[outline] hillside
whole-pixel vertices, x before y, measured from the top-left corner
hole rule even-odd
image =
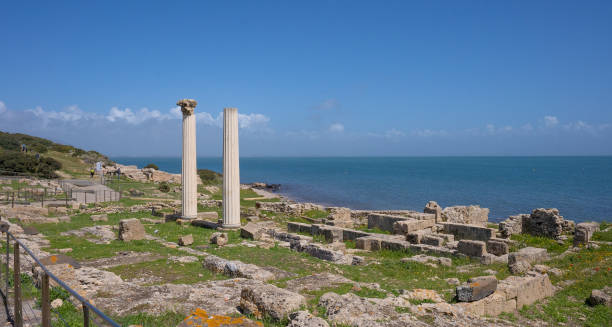
[[[56,178],[60,175],[69,175],[73,177],[77,177],[87,175],[88,171],[95,162],[100,161],[107,163],[113,163],[109,158],[95,151],[88,151],[69,145],[60,144],[46,139],[25,134],[17,133],[9,133],[0,131],[0,174],[9,175],[15,174],[34,175],[46,178]],[[22,152],[22,145],[26,146],[26,152]]]

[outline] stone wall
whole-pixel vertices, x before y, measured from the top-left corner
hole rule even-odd
[[[486,242],[487,241],[495,236],[495,230],[490,228],[482,227],[478,225],[463,224],[457,223],[442,223],[443,229],[443,233],[448,234],[453,234],[456,240],[461,240],[465,239],[470,240],[477,240]]]
[[[542,236],[557,239],[565,232],[571,232],[574,228],[574,221],[565,220],[559,213],[558,209],[554,208],[549,209],[539,208],[534,210],[528,218],[523,218],[522,231],[535,236]]]
[[[470,224],[478,225],[482,226],[486,226],[488,220],[489,208],[481,208],[477,205],[472,205],[470,206],[456,206],[446,207],[441,213],[442,221],[455,223]]]

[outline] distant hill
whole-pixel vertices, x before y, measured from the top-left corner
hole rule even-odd
[[[101,161],[111,165],[112,161],[109,158],[95,151],[87,151],[68,145],[61,144],[42,138],[20,133],[8,133],[0,131],[0,174],[5,175],[19,174],[34,175],[46,178],[57,178],[58,174],[74,176],[86,175],[88,170],[92,167],[95,162]],[[27,152],[22,152],[22,144],[26,146]]]

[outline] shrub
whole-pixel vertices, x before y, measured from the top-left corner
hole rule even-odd
[[[28,175],[33,175],[45,178],[58,178],[54,171],[61,169],[61,163],[52,158],[42,156],[38,159],[36,159],[35,155],[22,153],[17,151],[7,151],[0,153],[0,173],[4,172],[7,173],[16,173]]]
[[[150,163],[143,168],[152,168],[156,170],[159,170],[158,166],[156,164]]]
[[[198,174],[204,184],[214,184],[222,182],[222,175],[214,171],[206,169],[198,169]]]
[[[162,192],[167,193],[170,191],[170,187],[168,183],[166,182],[161,182],[159,186],[159,190]]]

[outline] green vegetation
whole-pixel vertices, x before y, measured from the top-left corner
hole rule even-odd
[[[29,154],[17,151],[2,151],[0,154],[0,174],[13,174],[13,173],[36,176],[44,178],[57,178],[55,171],[61,169],[62,167],[61,163],[50,157],[40,156],[38,159],[34,154],[28,153]]]
[[[528,235],[529,234],[516,234],[511,236],[511,239],[519,243],[510,247],[510,252],[515,252],[522,248],[530,246],[533,247],[546,248],[549,253],[554,254],[559,254],[565,252],[572,244],[572,240],[568,238],[569,239],[561,243],[560,243],[553,239],[544,237]]]
[[[152,168],[156,170],[159,170],[159,168],[156,164],[152,163],[150,163],[143,168]]]
[[[208,185],[218,185],[222,183],[223,182],[221,174],[211,170],[205,169],[198,169],[198,175],[199,175],[201,179],[203,184]]]
[[[304,216],[315,219],[325,218],[329,215],[328,214],[326,211],[322,210],[310,210],[305,212],[304,211]]]
[[[170,191],[170,187],[168,183],[167,182],[164,182],[160,183],[158,188],[161,192],[166,193],[168,193]]]
[[[391,234],[389,231],[383,230],[379,228],[375,227],[376,228],[369,228],[366,226],[360,226],[355,229],[370,233],[387,234]]]
[[[155,261],[138,263],[129,265],[123,265],[110,268],[108,270],[115,273],[125,280],[129,280],[134,278],[151,277],[156,281],[152,284],[163,284],[167,283],[182,284],[192,284],[205,281],[219,279],[223,279],[228,278],[223,275],[214,274],[209,270],[202,268],[201,262],[181,263],[176,263],[172,264],[172,269],[168,269],[168,263],[167,259],[161,259]]]
[[[595,232],[591,240],[598,241],[612,242],[612,228],[609,227],[612,225],[606,222],[602,222],[600,226],[600,230],[599,232]]]

